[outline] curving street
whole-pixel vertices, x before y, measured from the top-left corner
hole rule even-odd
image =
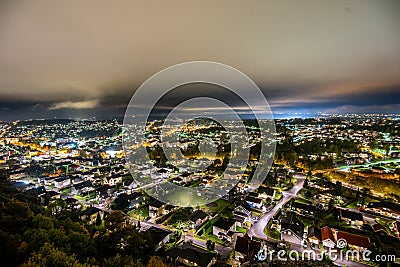
[[[297,196],[298,192],[303,188],[305,179],[304,175],[293,175],[297,179],[297,183],[289,190],[282,192],[282,199],[276,204],[274,208],[267,212],[262,215],[257,222],[255,222],[248,232],[249,237],[256,237],[264,239],[271,240],[264,232],[264,229],[275,214],[283,205],[293,198]]]

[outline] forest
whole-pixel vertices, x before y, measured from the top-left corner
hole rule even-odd
[[[63,200],[58,200],[45,207],[38,205],[35,197],[18,191],[11,186],[6,180],[2,179],[0,187],[0,254],[3,266],[127,266],[168,266],[159,258],[155,256],[155,246],[152,241],[151,236],[144,232],[139,232],[135,224],[130,223],[120,211],[113,211],[103,220],[98,220],[92,225],[81,220],[77,211],[70,209]]]

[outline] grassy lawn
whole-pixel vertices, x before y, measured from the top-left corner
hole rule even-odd
[[[68,195],[71,194],[71,188],[69,187],[70,188],[63,189],[62,192]]]
[[[376,218],[376,220],[379,224],[383,226],[388,233],[388,234],[393,235],[392,231],[390,229],[390,225],[394,222],[392,221],[386,221],[379,218]]]
[[[268,237],[279,240],[280,238],[280,232],[276,231],[278,230],[273,230],[271,229],[272,221],[271,219],[270,221],[267,225],[264,230],[264,232]]]
[[[236,231],[241,233],[246,234],[247,233],[247,229],[242,227],[237,226],[236,229]]]
[[[328,215],[321,217],[323,216],[319,217],[318,217],[320,221],[320,225],[324,226],[326,225],[330,226],[334,226],[338,225],[338,221],[337,220],[333,215],[332,213],[328,213]]]
[[[95,198],[96,196],[95,192],[91,192],[90,194],[85,194],[84,196],[76,195],[78,194],[74,195],[74,198],[77,198],[75,199],[80,200],[87,201]]]
[[[142,219],[147,218],[149,215],[149,207],[146,205],[142,205],[135,210],[131,211],[128,212],[128,215],[134,218],[139,219],[139,218]]]
[[[212,235],[212,233],[209,235],[203,235],[201,236],[212,241],[216,243],[216,244],[220,244],[220,245],[224,244],[224,242],[216,237],[217,236]]]
[[[209,239],[219,244],[223,244],[223,241],[222,241],[215,236],[213,235],[213,231],[212,227],[214,223],[218,220],[218,217],[216,217],[206,223],[198,230],[196,234],[199,238],[208,239]]]
[[[233,209],[232,209],[228,206],[220,212],[220,215],[223,217],[232,218],[233,216]]]
[[[201,208],[207,212],[211,212],[210,213],[214,212],[218,212],[218,213],[225,209],[229,204],[229,202],[225,200],[221,199],[220,199],[216,201],[209,204],[210,205],[202,206],[203,207]]]
[[[311,226],[313,224],[313,220],[312,219],[301,216],[297,216],[298,219],[306,226]]]
[[[281,192],[277,190],[274,197],[274,200],[280,200],[282,196],[282,193]]]
[[[359,209],[358,208],[358,204],[357,206],[358,202],[359,201],[354,201],[344,207],[349,208]]]
[[[327,226],[331,227],[335,227],[340,226],[346,228],[350,228],[350,227],[347,223],[343,222],[339,222],[335,216],[331,213],[327,213],[329,214],[323,214],[322,217],[320,213],[317,217],[319,220],[319,226],[322,227]]]
[[[208,221],[196,232],[196,236],[197,235],[201,236],[203,233],[207,233],[211,232],[212,234],[212,226],[218,219],[218,217],[216,217],[211,220]]]
[[[309,200],[302,198],[296,198],[295,201],[296,202],[304,204],[311,204],[313,203]]]
[[[257,211],[251,210],[252,215],[255,216],[259,216],[263,213]]]

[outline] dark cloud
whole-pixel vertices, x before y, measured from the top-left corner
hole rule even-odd
[[[398,90],[400,67],[400,2],[396,0],[346,0],[330,1],[308,0],[299,2],[287,1],[203,1],[199,2],[165,1],[126,1],[115,3],[108,1],[40,1],[0,1],[0,116],[5,117],[46,116],[91,116],[102,113],[109,108],[109,114],[122,113],[137,87],[153,74],[168,66],[187,61],[208,60],[228,64],[244,72],[262,88],[274,111],[310,110],[314,111],[347,105],[347,109],[360,106],[392,105],[400,103]],[[24,112],[39,104],[32,112]]]

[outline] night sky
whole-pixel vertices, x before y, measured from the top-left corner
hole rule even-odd
[[[236,68],[249,76],[262,90],[276,116],[311,115],[322,113],[399,113],[400,106],[400,1],[339,0],[328,1],[204,1],[24,1],[2,0],[0,4],[0,120],[39,118],[98,118],[123,116],[130,98],[140,84],[155,73],[171,65],[196,60],[220,62]]]

